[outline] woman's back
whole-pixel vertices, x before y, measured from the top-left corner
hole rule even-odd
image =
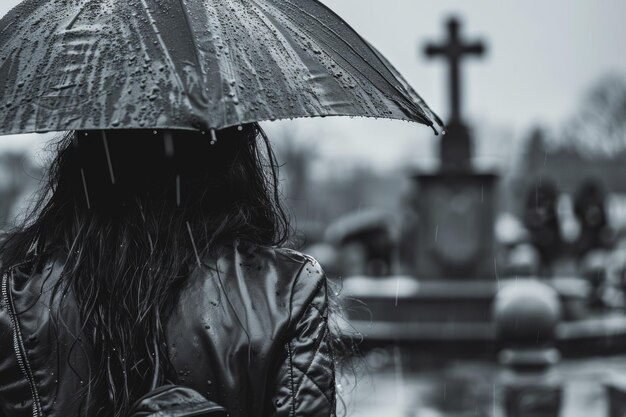
[[[291,250],[267,248],[237,242],[221,250],[216,259],[202,260],[216,268],[197,268],[191,273],[180,292],[179,299],[165,327],[170,358],[175,374],[167,377],[226,407],[231,416],[330,415],[335,405],[333,361],[328,338],[326,280],[318,264],[312,259]],[[95,410],[89,409],[88,391],[77,397],[88,380],[93,363],[91,345],[80,338],[74,343],[81,326],[72,294],[68,294],[61,314],[51,314],[50,293],[63,269],[63,261],[48,262],[39,272],[28,271],[33,265],[24,264],[13,269],[6,278],[7,303],[0,312],[0,333],[8,334],[18,329],[17,342],[20,354],[14,355],[16,346],[10,337],[0,338],[0,408],[10,416],[29,416],[33,414],[32,397],[36,399],[35,409],[45,416],[75,416],[84,405],[85,415],[93,415]],[[22,366],[29,377],[24,377]]]
[[[325,279],[317,263],[300,254],[279,248],[287,239],[288,224],[279,200],[276,167],[267,139],[256,124],[218,131],[217,142],[200,133],[165,131],[122,131],[72,132],[60,141],[45,186],[30,217],[0,244],[0,270],[6,271],[3,302],[0,375],[0,409],[9,415],[126,417],[137,400],[161,387],[177,383],[225,407],[231,416],[300,415],[326,416],[334,413],[334,368],[330,353],[330,336],[327,330]]]

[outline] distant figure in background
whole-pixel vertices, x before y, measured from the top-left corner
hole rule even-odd
[[[529,232],[530,243],[536,248],[539,253],[541,262],[541,272],[550,274],[554,262],[562,252],[563,242],[559,225],[557,210],[558,195],[559,195],[557,188],[551,180],[544,180],[536,184],[536,186],[529,190],[526,200],[526,204],[523,217],[524,224]]]
[[[346,237],[342,244],[347,246],[356,245],[361,245],[364,251],[365,257],[365,274],[375,276],[386,276],[391,275],[394,244],[389,232],[386,228],[380,227],[381,228],[366,230]]]
[[[610,242],[610,234],[606,211],[606,194],[599,183],[590,179],[584,182],[580,187],[575,197],[574,207],[574,211],[581,226],[581,232],[575,247],[575,252],[577,257],[581,257],[593,250],[606,248]]]
[[[329,226],[326,232],[326,240],[338,248],[343,262],[340,268],[343,275],[356,275],[387,276],[392,273],[394,256],[396,248],[396,242],[393,236],[390,216],[386,213],[373,209],[365,209],[343,215]]]

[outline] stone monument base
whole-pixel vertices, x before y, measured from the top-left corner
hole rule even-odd
[[[343,283],[342,297],[348,321],[344,328],[345,334],[354,336],[355,332],[363,336],[364,347],[394,344],[410,345],[413,349],[444,354],[477,356],[496,355],[496,334],[492,314],[493,300],[499,288],[508,284],[514,285],[514,279],[457,281],[420,281],[408,276],[393,276],[380,278],[355,276],[346,278]],[[557,329],[557,347],[565,355],[607,354],[626,350],[626,317],[617,313],[594,315],[586,311],[586,287],[582,279],[568,278],[569,279],[541,280],[555,289],[559,295],[563,311]]]

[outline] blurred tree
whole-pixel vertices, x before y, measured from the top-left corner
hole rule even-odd
[[[26,173],[37,169],[33,165],[28,155],[23,153],[15,153],[11,152],[0,155],[0,230],[4,230],[13,223],[16,207],[24,195],[28,192],[34,190],[35,186],[36,180],[32,175]]]
[[[593,155],[609,156],[626,149],[626,74],[608,74],[597,81],[586,93],[577,111],[565,127],[564,140],[586,154]]]
[[[296,130],[283,129],[273,136],[278,161],[281,166],[281,190],[291,212],[296,232],[296,240],[293,245],[298,248],[317,242],[323,233],[323,226],[316,226],[310,215],[309,201],[310,188],[312,181],[312,166],[318,156],[314,140],[308,137],[304,137]]]
[[[272,140],[281,169],[281,189],[293,215],[294,225],[296,229],[296,247],[315,244],[323,240],[324,231],[328,225],[344,214],[370,208],[377,208],[383,210],[398,210],[401,204],[401,197],[407,181],[406,173],[401,169],[382,172],[376,172],[366,160],[360,163],[350,160],[343,161],[327,160],[320,164],[321,153],[318,151],[316,138],[292,129],[283,129],[273,133]]]
[[[525,197],[528,189],[540,181],[546,164],[548,151],[547,146],[546,133],[544,129],[539,127],[534,127],[525,138],[525,145],[521,154],[515,166],[514,172],[510,177],[506,178],[500,186],[500,191],[503,195],[506,205],[512,214],[521,218],[524,214],[526,202]]]
[[[388,211],[394,211],[400,207],[402,194],[406,179],[406,173],[389,171],[385,172],[375,172],[367,164],[344,170],[341,174],[334,174],[314,182],[311,189],[310,204],[310,214],[314,216],[327,224],[341,216],[349,212],[372,208]]]
[[[306,198],[310,182],[311,171],[310,171],[312,163],[316,157],[315,149],[311,142],[297,141],[294,139],[286,139],[280,148],[278,156],[283,166],[284,177],[284,187],[283,191],[297,215],[306,215]]]

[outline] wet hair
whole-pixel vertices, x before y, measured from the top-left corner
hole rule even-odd
[[[38,199],[22,225],[11,231],[0,247],[1,264],[7,267],[31,258],[40,265],[52,258],[63,257],[65,264],[54,294],[64,294],[69,290],[75,294],[84,335],[93,347],[94,366],[85,388],[83,414],[120,417],[125,415],[133,401],[156,386],[174,381],[176,375],[169,360],[164,327],[185,277],[204,259],[224,245],[241,239],[262,246],[282,246],[289,237],[289,222],[279,198],[277,164],[266,136],[256,123],[218,131],[215,138],[207,132],[152,130],[131,130],[70,132],[54,143],[55,153]]]

